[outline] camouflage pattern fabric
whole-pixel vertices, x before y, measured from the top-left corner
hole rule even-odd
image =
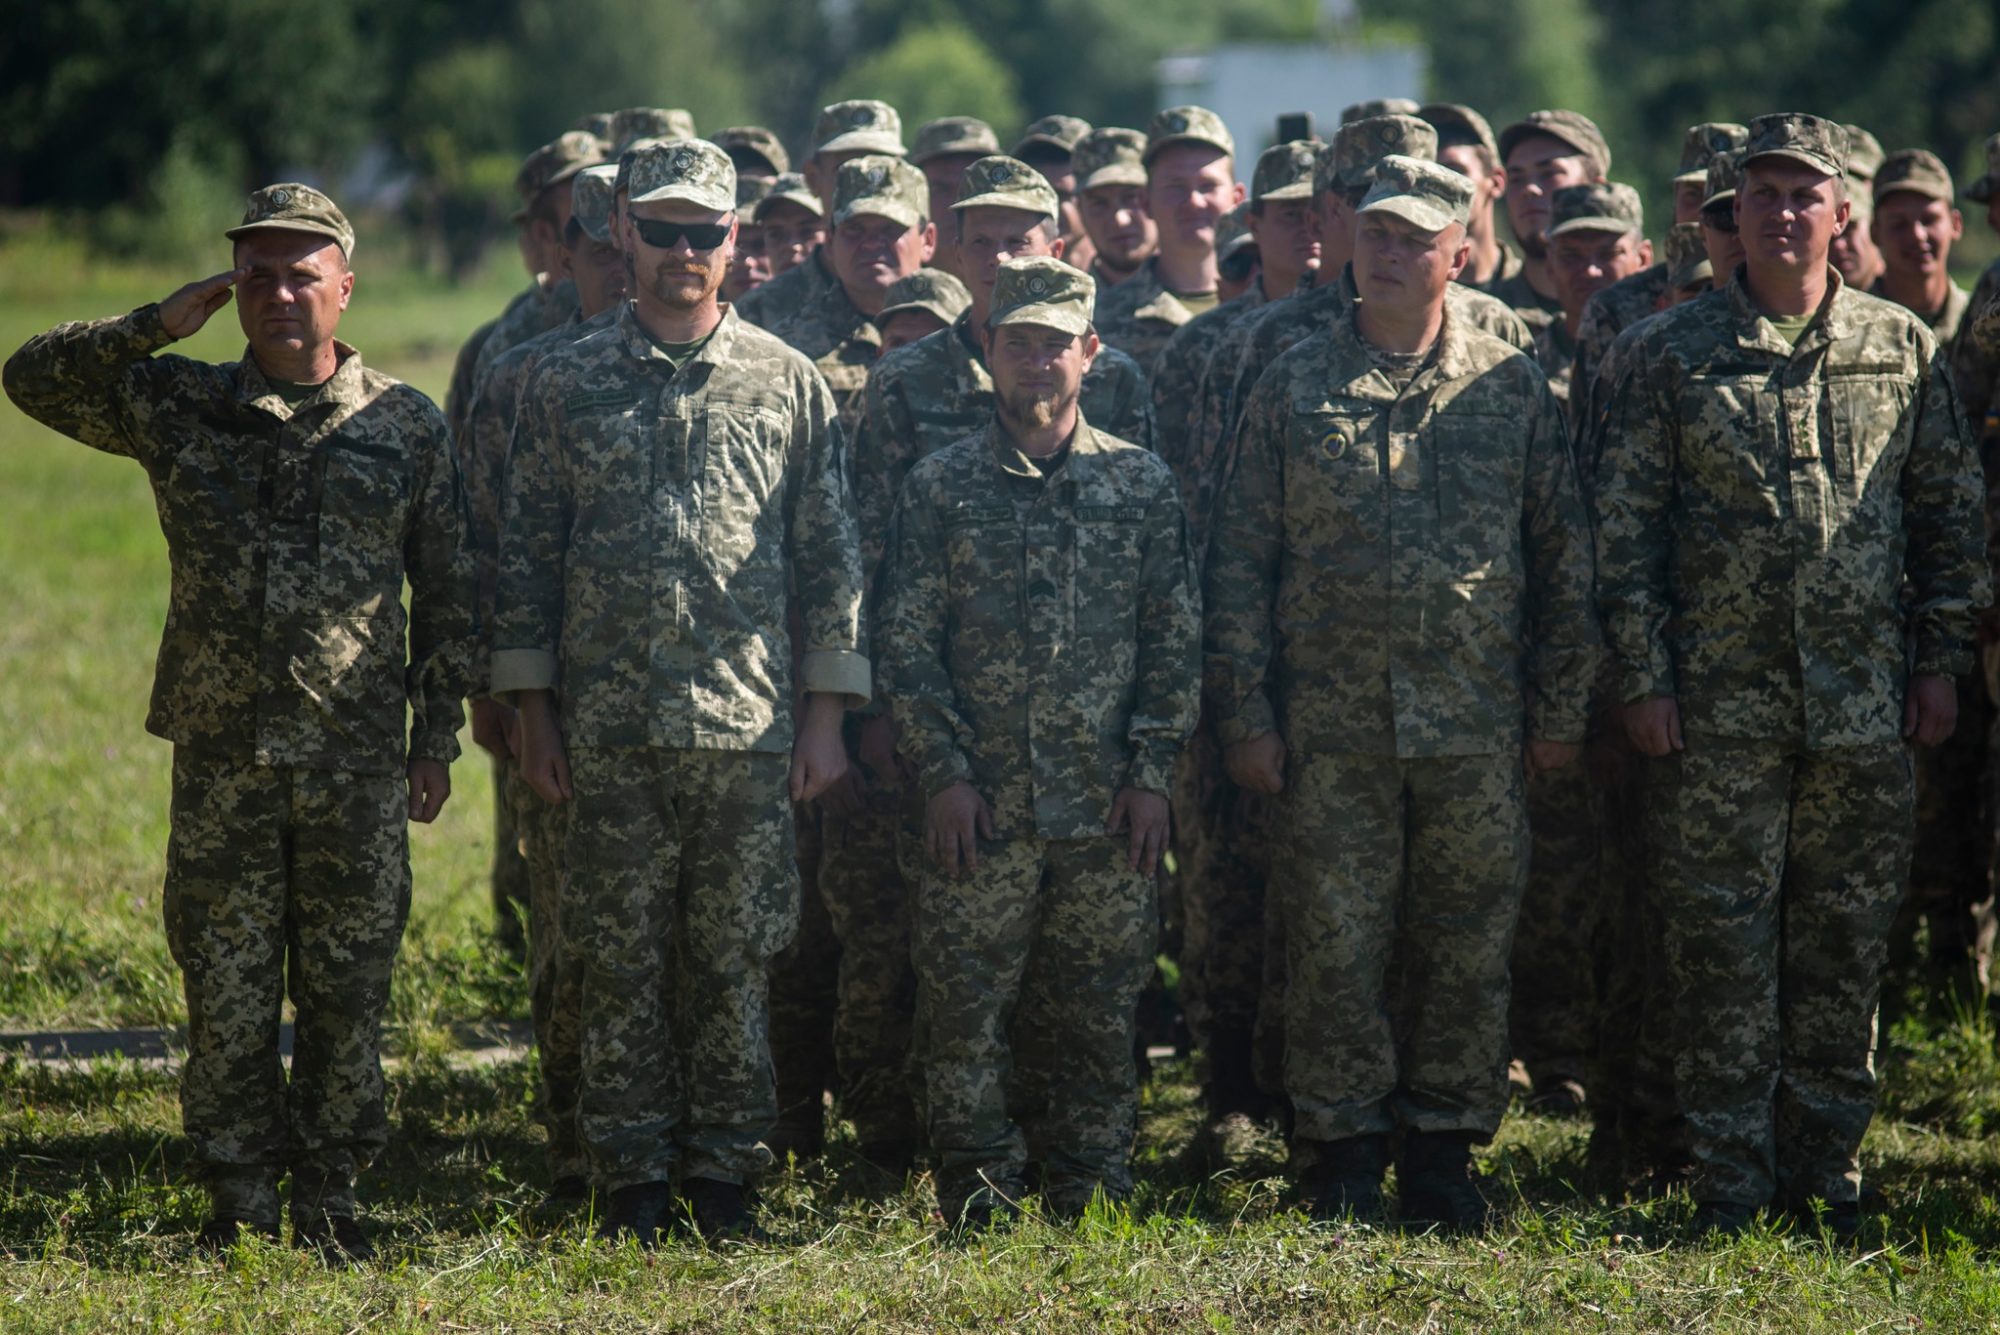
[[[1668,292],[1670,275],[1666,263],[1658,263],[1634,273],[1594,295],[1585,305],[1574,341],[1573,368],[1568,399],[1573,437],[1580,445],[1585,435],[1591,388],[1612,343],[1623,331],[1658,312]],[[1591,465],[1583,463],[1586,474]]]
[[[1481,290],[1506,305],[1532,330],[1564,319],[1560,301],[1556,296],[1544,296],[1533,288],[1524,265],[1505,277],[1497,276]]]
[[[1151,375],[1160,354],[1174,333],[1195,318],[1197,313],[1166,287],[1158,272],[1158,256],[1148,257],[1129,278],[1099,291],[1094,322],[1101,341],[1131,357],[1144,373]]]
[[[967,313],[950,327],[886,355],[871,373],[863,422],[852,452],[855,489],[866,568],[872,583],[895,502],[905,477],[916,462],[981,429],[993,416],[994,390]],[[1154,444],[1154,424],[1144,376],[1132,359],[1103,345],[1081,386],[1080,411],[1109,435],[1148,448]]]
[[[1931,331],[1940,347],[1950,352],[1962,323],[1971,307],[1971,295],[1954,281],[1949,284],[1944,304],[1936,312],[1917,312],[1919,317]],[[1872,294],[1891,301],[1883,286],[1885,280],[1879,278],[1870,290]]]
[[[832,391],[841,428],[850,440],[856,433],[865,404],[864,393],[872,366],[881,351],[881,338],[871,319],[854,306],[822,250],[792,269],[755,288],[735,304],[739,317],[772,333],[813,362]]]
[[[1739,278],[1637,327],[1599,425],[1598,551],[1604,627],[1618,662],[1618,697],[1678,696],[1684,729],[1706,735],[1792,741],[1810,750],[1871,745],[1901,738],[1906,679],[1911,671],[1957,677],[1971,669],[1971,611],[1992,598],[1980,541],[1978,465],[1965,438],[1955,394],[1927,329],[1901,308],[1838,286],[1794,350],[1755,311]],[[1901,586],[1913,584],[1914,661],[1906,663]]]
[[[313,767],[401,777],[408,757],[456,759],[464,696],[475,675],[474,569],[462,486],[442,417],[423,395],[365,366],[353,348],[339,343],[334,376],[293,409],[250,360],[215,365],[157,352],[171,343],[154,304],[125,317],[63,325],[26,343],[5,365],[5,389],[27,415],[92,447],[138,460],[150,477],[174,573],[146,727],[175,744],[277,767]],[[401,602],[406,575],[412,592],[408,617]]]
[[[1914,751],[1915,833],[1909,885],[1890,931],[1884,1001],[1885,1023],[1901,1010],[1896,989],[1913,985],[1944,1006],[1982,1003],[1989,990],[1997,922],[1991,873],[1995,844],[1988,765],[1994,712],[1984,669],[1977,669],[1956,681],[1960,713],[1956,729],[1943,744]],[[1928,927],[1928,949],[1920,954],[1916,938],[1920,922]]]
[[[448,427],[455,443],[462,438],[465,422],[471,410],[479,353],[505,315],[518,305],[533,298],[538,290],[530,288],[512,298],[500,316],[479,325],[462,345],[455,358],[443,408]]]
[[[521,398],[502,534],[492,685],[494,693],[561,686],[561,725],[571,746],[711,747],[788,754],[793,741],[793,638],[787,624],[795,598],[802,628],[798,672],[801,688],[865,701],[870,693],[868,662],[860,642],[861,573],[839,430],[824,383],[801,356],[728,311],[702,348],[678,370],[648,337],[627,304],[614,326],[548,351]]]
[[[576,949],[581,968],[582,1082],[579,1123],[600,1190],[689,1176],[743,1184],[769,1164],[761,1138],[776,1114],[768,1034],[767,968],[795,931],[800,907],[785,756],[747,750],[695,750],[579,744],[571,752],[574,799],[561,908],[563,941]]]
[[[574,281],[564,278],[549,288],[533,288],[507,307],[479,348],[473,363],[470,384],[475,391],[499,355],[537,335],[560,326],[578,317],[579,299]]]
[[[1214,358],[1234,330],[1253,319],[1271,303],[1259,280],[1240,296],[1198,316],[1176,330],[1161,349],[1151,379],[1157,451],[1173,469],[1181,485],[1183,502],[1197,554],[1205,550],[1209,504],[1219,481],[1219,439],[1205,410],[1204,395],[1215,367]]]
[[[1660,866],[1654,879],[1673,989],[1677,1086],[1690,1124],[1697,1169],[1692,1190],[1697,1199],[1800,1208],[1815,1198],[1838,1204],[1859,1199],[1859,1148],[1873,1111],[1875,1083],[1870,1051],[1886,933],[1908,871],[1913,798],[1910,753],[1900,740],[1802,749],[1795,744],[1689,731],[1685,751],[1655,762],[1647,812]]]
[[[550,806],[510,764],[500,794],[511,811],[518,852],[526,870],[526,900],[528,907],[528,975],[530,1006],[538,1069],[535,1113],[547,1136],[546,1156],[552,1180],[588,1176],[588,1165],[577,1120],[582,1078],[582,972],[576,954],[562,943],[561,896],[570,806]]]
[[[1531,851],[1511,958],[1512,991],[1508,1023],[1511,1054],[1527,1068],[1537,1094],[1546,1094],[1567,1080],[1585,1087],[1597,1045],[1598,1014],[1596,973],[1599,939],[1606,926],[1600,795],[1581,763],[1528,781],[1526,796]]]
[[[837,1084],[834,1031],[841,952],[819,884],[819,869],[823,858],[822,813],[812,804],[794,804],[795,862],[801,885],[801,907],[797,930],[790,943],[773,957],[769,971],[769,1030],[776,1095],[776,1116],[764,1140],[780,1164],[789,1155],[808,1160],[822,1150],[826,1131],[825,1093]]]
[[[1234,468],[1220,501],[1206,581],[1206,689],[1225,745],[1278,729],[1293,752],[1414,757],[1514,752],[1527,729],[1538,739],[1581,742],[1597,654],[1588,527],[1558,408],[1529,358],[1452,318],[1448,306],[1440,345],[1431,361],[1400,391],[1375,367],[1349,316],[1283,354],[1259,380],[1243,416]]]
[[[406,786],[403,776],[277,765],[182,744],[174,752],[165,911],[167,941],[183,976],[189,1027],[181,1084],[182,1119],[195,1162],[208,1177],[217,1214],[275,1226],[279,1207],[277,1183],[288,1169],[293,1176],[293,1217],[355,1214],[354,1181],[386,1145],[389,1130],[379,1058],[380,1030],[410,899]],[[280,1008],[288,996],[296,1009],[295,1046],[289,1081],[278,1048]]]
[[[1571,375],[1574,369],[1577,343],[1561,319],[1535,325],[1533,332],[1533,349],[1536,360],[1543,372],[1552,393],[1561,404],[1568,405],[1570,398]]]
[[[1284,1079],[1299,1140],[1320,1142],[1396,1130],[1469,1131],[1489,1139],[1505,1112],[1509,950],[1526,870],[1526,828],[1520,755],[1511,749],[1486,754],[1439,755],[1425,758],[1293,750],[1288,756],[1269,893],[1285,932],[1289,978],[1285,993]]]
[[[2000,424],[1994,416],[2000,412],[2000,398],[1995,395],[2000,386],[2000,339],[1979,338],[1979,315],[1987,312],[2000,335],[2000,261],[1996,261],[1984,270],[1967,301],[1968,317],[1961,322],[1961,334],[1948,349],[1957,391],[1981,448],[1982,461],[1986,461],[1993,441],[2000,438]],[[2000,475],[2000,470],[1989,470],[1989,475]]]

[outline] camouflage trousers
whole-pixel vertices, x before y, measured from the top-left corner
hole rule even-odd
[[[1956,731],[1941,746],[1915,750],[1916,833],[1909,887],[1890,934],[1885,1011],[1890,1007],[1896,988],[1917,985],[1927,994],[1964,1000],[1988,994],[1996,921],[1992,871],[1996,852],[1991,776],[1994,712],[1984,672],[1977,671],[1957,680],[1959,715]],[[1916,937],[1920,923],[1928,928],[1928,948],[1920,956]]]
[[[503,947],[519,958],[523,948],[521,913],[531,911],[530,870],[521,847],[521,834],[517,826],[517,804],[509,788],[514,772],[513,761],[488,756],[492,766],[494,802],[494,851],[491,870],[491,888],[497,936]]]
[[[825,1096],[838,1082],[834,1052],[834,1020],[837,1004],[840,951],[819,881],[823,850],[822,814],[814,804],[797,804],[791,809],[795,830],[796,865],[801,887],[801,908],[796,932],[791,942],[771,959],[769,981],[770,1044],[775,1078],[776,1115],[765,1141],[779,1161],[792,1153],[803,1159],[818,1155],[823,1147],[826,1121]]]
[[[840,1088],[840,1108],[863,1145],[915,1143],[919,1134],[912,1088],[911,1049],[916,983],[910,959],[910,897],[899,861],[899,847],[906,838],[921,841],[921,818],[911,785],[871,785],[863,814],[849,819],[827,813],[822,820],[823,847],[817,876],[838,954],[832,1046]]]
[[[393,966],[410,906],[406,781],[402,776],[274,767],[179,747],[173,759],[171,829],[164,899],[168,945],[182,971],[189,1025],[181,1098],[184,1128],[221,1214],[267,1224],[278,1222],[278,1178],[292,1172],[294,1217],[354,1213],[354,1179],[385,1147],[388,1129],[378,1048]],[[295,1042],[289,1082],[279,1054],[280,1012],[287,995],[296,1009]]]
[[[1677,1087],[1691,1132],[1698,1199],[1749,1204],[1855,1201],[1860,1183],[1858,1150],[1874,1108],[1873,1030],[1886,935],[1909,871],[1913,803],[1911,757],[1902,743],[1806,752],[1785,744],[1689,735],[1685,751],[1650,764],[1647,838],[1658,859],[1656,888],[1674,997]]]
[[[1604,920],[1602,795],[1580,762],[1528,782],[1527,802],[1531,847],[1527,885],[1523,895],[1510,964],[1512,983],[1509,1022],[1511,1054],[1525,1065],[1539,1094],[1569,1080],[1584,1086],[1597,1041],[1599,940]]]
[[[690,1176],[742,1183],[769,1162],[760,1139],[776,1112],[768,1036],[767,969],[794,932],[800,911],[785,755],[739,751],[578,747],[571,756],[574,797],[561,906],[563,946],[575,950],[582,977],[582,1086],[579,1121],[596,1180],[605,1189]]]
[[[1292,755],[1287,762],[1287,786],[1280,800],[1271,883],[1275,906],[1284,919],[1288,979],[1285,992],[1285,1088],[1293,1103],[1296,1138],[1314,1143],[1395,1130],[1495,1132],[1506,1107],[1508,959],[1527,870],[1527,820],[1520,755],[1505,754],[1408,760],[1353,754]]]
[[[1265,983],[1266,932],[1265,891],[1274,808],[1269,800],[1234,785],[1223,771],[1220,743],[1206,718],[1177,760],[1173,795],[1175,879],[1179,884],[1185,924],[1178,993],[1194,1037],[1208,1055],[1212,1102],[1252,1087],[1255,1066],[1277,1067],[1278,1055],[1278,1026],[1258,1024]]]
[[[512,815],[519,854],[527,870],[530,1011],[538,1060],[537,1116],[547,1136],[547,1159],[552,1179],[588,1176],[588,1164],[577,1122],[581,1077],[581,974],[573,952],[563,949],[560,912],[564,847],[570,813],[568,805],[552,806],[539,797],[511,765],[502,791]]]
[[[928,1138],[939,1168],[938,1193],[948,1215],[985,1183],[1011,1197],[1023,1190],[1031,1158],[1044,1164],[1043,1192],[1051,1201],[1074,1207],[1098,1188],[1119,1197],[1132,1189],[1129,1160],[1136,1127],[1135,1008],[1152,966],[1158,926],[1155,879],[1129,869],[1125,839],[1051,840],[1014,835],[981,847],[977,868],[953,880],[927,867],[914,906],[913,945]]]

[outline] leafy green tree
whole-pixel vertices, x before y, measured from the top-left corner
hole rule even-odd
[[[1005,134],[1024,120],[1015,76],[970,30],[953,22],[907,29],[887,47],[854,63],[836,81],[837,97],[873,97],[889,102],[903,115],[907,133],[925,121],[947,115],[971,115],[986,120]]]

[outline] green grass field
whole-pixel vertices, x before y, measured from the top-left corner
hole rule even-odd
[[[445,818],[415,835],[416,902],[393,1005],[392,1148],[362,1188],[386,1258],[367,1273],[331,1274],[285,1249],[244,1248],[226,1264],[192,1258],[189,1245],[204,1203],[188,1182],[172,1077],[130,1061],[52,1068],[0,1056],[0,1330],[778,1331],[971,1329],[1133,1331],[1962,1331],[2000,1329],[2000,1062],[1984,1022],[1906,1022],[1892,1038],[1883,1113],[1865,1150],[1886,1214],[1867,1251],[1834,1253],[1801,1232],[1772,1228],[1725,1247],[1684,1240],[1685,1201],[1601,1203],[1577,1194],[1585,1132],[1577,1124],[1514,1116],[1485,1158],[1507,1222],[1478,1243],[1309,1227],[1283,1208],[1274,1160],[1250,1172],[1210,1177],[1188,1152],[1198,1118],[1188,1071],[1170,1065],[1147,1094],[1140,1147],[1141,1190],[1132,1208],[1059,1228],[1035,1217],[969,1246],[938,1242],[926,1221],[927,1189],[872,1198],[845,1148],[767,1185],[765,1218],[773,1243],[714,1252],[677,1244],[652,1255],[588,1244],[582,1220],[544,1215],[528,1061],[467,1068],[448,1059],[446,1020],[526,1014],[522,982],[488,942],[484,880],[489,779],[477,761],[460,764]],[[158,923],[169,748],[142,732],[144,705],[166,595],[162,546],[141,471],[47,434],[5,405],[0,413],[0,968],[0,1029],[175,1024],[182,1004]],[[364,253],[354,308],[342,332],[373,362],[440,395],[459,339],[501,304],[517,280],[503,264],[477,286],[455,291],[410,273],[371,271]],[[0,239],[0,353],[57,320],[115,314],[220,267],[223,250],[184,275],[95,264],[41,232]],[[241,349],[228,311],[187,350],[220,360]]]

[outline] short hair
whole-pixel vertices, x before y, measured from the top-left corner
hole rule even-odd
[[[1475,149],[1477,158],[1489,175],[1499,172],[1503,166],[1495,149],[1482,140],[1467,127],[1448,123],[1448,128],[1440,129],[1438,135],[1437,151],[1440,156],[1447,148],[1468,147]]]
[[[1040,171],[1047,167],[1070,168],[1074,162],[1071,151],[1055,144],[1044,142],[1037,142],[1023,146],[1015,156],[1020,161]]]

